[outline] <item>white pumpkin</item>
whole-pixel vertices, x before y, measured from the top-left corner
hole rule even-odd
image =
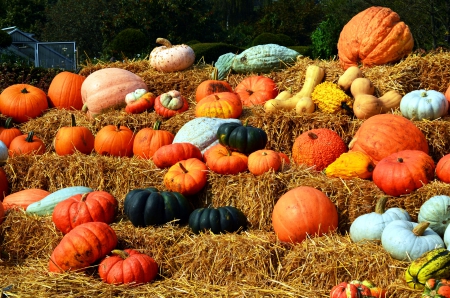
[[[155,42],[163,45],[153,49],[150,54],[150,65],[154,68],[159,71],[166,72],[172,72],[184,70],[193,65],[195,58],[195,53],[192,48],[187,45],[183,44],[179,45],[173,45],[166,39],[162,38],[158,38]]]
[[[421,205],[418,215],[418,222],[426,221],[430,223],[429,227],[442,237],[448,226],[450,222],[450,197],[445,195],[437,195],[430,198]]]
[[[374,212],[364,214],[357,217],[352,223],[350,227],[349,233],[351,238],[353,242],[359,242],[365,240],[381,240],[381,236],[384,229],[387,224],[394,220],[401,220],[410,221],[412,220],[410,216],[407,211],[401,208],[394,207],[389,209],[385,210],[385,205],[388,197],[381,197],[377,202]]]
[[[450,229],[448,225],[447,228],[445,230],[443,237],[444,242],[446,247],[450,250]]]
[[[444,241],[438,234],[428,227],[429,223],[425,222],[419,223],[401,220],[394,220],[387,225],[383,231],[381,239],[382,247],[390,254],[392,258],[399,260],[414,260],[421,256],[424,253],[438,247],[444,247]]]
[[[421,89],[412,91],[404,95],[400,103],[400,110],[403,116],[409,119],[414,120],[424,120],[422,119],[432,120],[436,119],[447,114],[448,110],[448,102],[443,93],[433,90],[425,90]]]
[[[5,164],[7,160],[9,155],[8,154],[8,148],[4,142],[0,140],[0,165],[4,165]]]

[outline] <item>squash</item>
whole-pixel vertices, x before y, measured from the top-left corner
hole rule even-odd
[[[446,183],[450,183],[450,153],[445,155],[439,159],[436,165],[436,177],[441,181]]]
[[[382,108],[382,113],[387,113],[400,107],[400,103],[403,96],[397,91],[395,90],[390,90],[378,98],[381,102]]]
[[[239,118],[243,110],[243,104],[241,100],[237,94],[233,92],[218,92],[205,97],[199,101],[195,107],[195,116],[199,117],[228,118]]]
[[[10,144],[9,149],[9,156],[11,157],[23,155],[41,155],[45,153],[46,147],[43,141],[39,137],[35,136],[33,131],[31,131],[27,134],[24,134],[13,139]]]
[[[156,97],[153,93],[149,92],[145,89],[138,89],[129,93],[125,97],[125,104],[126,102],[125,112],[129,114],[138,114],[150,109],[154,107]]]
[[[77,126],[76,123],[75,115],[71,113],[71,126],[63,126],[59,128],[57,132],[53,141],[53,146],[55,150],[56,154],[61,156],[74,154],[75,152],[79,152],[85,154],[90,154],[94,150],[94,146],[95,138],[93,134],[90,129],[84,126]]]
[[[375,87],[370,79],[361,77],[360,78],[356,78],[352,83],[350,89],[351,94],[355,97],[358,95],[363,94],[374,95],[375,89]]]
[[[186,98],[182,96],[180,92],[176,90],[172,90],[162,94],[156,98],[154,104],[154,108],[155,112],[165,118],[169,118],[178,114],[185,112],[189,108],[189,104]]]
[[[316,105],[317,105],[318,109],[325,113],[334,114],[351,114],[352,112],[353,101],[351,97],[346,94],[343,90],[341,90],[337,84],[329,81],[326,81],[317,85],[311,95],[311,98]]]
[[[348,92],[350,89],[353,81],[358,78],[362,78],[363,74],[361,70],[358,66],[354,65],[346,69],[343,74],[339,77],[337,84],[343,91]]]
[[[249,154],[255,151],[259,150],[264,149],[267,143],[268,139],[266,132],[262,129],[248,125],[248,118],[242,126],[240,123],[225,123],[219,126],[217,133],[217,137],[220,144],[227,147],[232,150],[240,152],[245,154]]]
[[[195,61],[195,53],[191,47],[187,45],[183,44],[179,45],[172,45],[168,39],[162,38],[157,38],[156,43],[163,45],[158,47],[157,47],[152,50],[149,57],[150,65],[155,69],[162,72],[172,72],[181,71],[186,69],[193,65]]]
[[[330,292],[330,298],[355,298],[372,297],[371,294],[370,288],[363,284],[358,281],[352,281],[350,282],[342,282],[332,288]]]
[[[203,156],[199,148],[194,145],[190,143],[184,142],[186,143],[173,143],[166,145],[162,146],[153,153],[152,159],[155,165],[159,168],[168,168],[172,166],[177,162],[191,158],[196,158],[202,161]]]
[[[232,151],[226,147],[220,144],[216,144],[206,150],[203,156],[207,166],[210,170],[216,173],[224,175],[234,175],[248,170],[248,156],[242,153],[236,151]]]
[[[212,208],[214,207],[200,208],[196,209],[190,214],[188,223],[190,228],[195,234],[199,234],[201,232],[205,232],[210,231],[215,234],[224,233],[231,233],[246,229],[247,227],[247,219],[244,213],[236,207],[230,206],[222,206],[224,207]]]
[[[195,195],[203,189],[207,182],[208,173],[208,169],[205,163],[197,158],[188,158],[190,159],[183,160],[176,163],[168,169],[163,178],[164,185],[169,191],[178,192],[186,196]]]
[[[142,128],[135,134],[134,139],[132,146],[132,151],[134,155],[139,157],[143,159],[150,159],[159,148],[166,145],[172,144],[174,136],[171,132],[166,130],[160,129],[161,122],[162,121],[158,120],[154,122],[153,128],[147,127]]]
[[[274,80],[268,77],[264,76],[253,75],[245,78],[238,83],[234,90],[242,102],[243,106],[250,107],[254,105],[262,105],[267,101],[277,96],[279,92],[276,84]]]
[[[360,93],[354,97],[353,108],[354,115],[359,119],[366,119],[378,114],[382,113],[383,109],[382,102],[376,96],[369,94],[364,94]]]
[[[99,130],[95,136],[94,141],[94,149],[97,154],[102,155],[124,157],[126,156],[129,157],[133,156],[133,145],[135,137],[134,133],[131,129],[125,126],[118,124],[116,125],[108,125],[104,126]]]
[[[404,95],[400,103],[400,110],[403,116],[409,119],[414,120],[421,120],[425,119],[430,120],[434,120],[443,116],[447,114],[449,104],[443,93],[433,90],[425,90],[421,89],[412,91]]]
[[[425,221],[430,223],[429,227],[442,237],[443,237],[445,232],[447,228],[450,223],[450,208],[449,210],[450,202],[450,196],[442,195],[435,195],[424,202],[421,206],[419,210],[418,217],[418,222],[423,222]]]
[[[26,189],[15,192],[8,195],[4,197],[3,202],[3,206],[6,211],[13,209],[20,208],[26,210],[29,205],[33,203],[37,202],[41,200],[51,193],[43,189],[33,188],[29,188],[31,189]]]
[[[450,280],[448,280],[443,278],[441,279],[431,278],[426,281],[423,293],[422,294],[422,298],[435,298],[450,297]]]
[[[344,179],[349,179],[356,178],[367,179],[371,178],[375,166],[369,156],[362,152],[355,151],[353,152],[346,152],[341,154],[337,159],[327,166],[325,170],[325,174],[329,177],[336,177]]]
[[[295,107],[295,111],[297,115],[299,115],[305,113],[313,113],[315,110],[315,105],[311,98],[309,97],[303,97],[299,99]]]
[[[274,171],[275,172],[279,170],[282,164],[281,157],[279,153],[273,150],[258,150],[251,153],[248,157],[248,169],[253,175],[258,176],[270,171]]]

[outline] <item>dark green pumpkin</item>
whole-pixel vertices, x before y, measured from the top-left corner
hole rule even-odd
[[[248,125],[248,119],[243,126],[239,123],[231,122],[220,125],[217,131],[217,137],[220,144],[227,147],[231,149],[245,154],[249,154],[258,150],[264,149],[267,143],[268,139],[266,132],[262,129]]]
[[[196,209],[190,214],[189,221],[189,226],[195,234],[209,230],[215,234],[230,232],[237,232],[240,228],[245,229],[247,226],[247,219],[243,212],[236,208],[231,206],[223,206],[225,207],[211,208],[202,208]]]
[[[192,209],[190,204],[186,198],[182,194],[177,192],[159,191],[155,188],[147,188],[145,189],[135,189],[130,191],[126,196],[124,202],[124,213],[130,220],[135,227],[157,226],[176,220],[178,224],[184,224],[188,222],[189,216]]]

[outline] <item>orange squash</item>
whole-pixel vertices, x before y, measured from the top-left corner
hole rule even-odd
[[[164,130],[160,129],[161,121],[155,121],[153,128],[143,128],[136,133],[134,140],[133,147],[133,151],[134,155],[144,159],[148,159],[152,158],[155,152],[160,148],[165,145],[173,144],[172,143],[175,136],[171,132]]]
[[[55,107],[59,109],[63,109],[82,110],[83,104],[81,93],[81,87],[86,77],[67,71],[63,71],[55,76],[51,82],[48,91],[48,96],[50,104],[50,107]]]
[[[227,174],[231,174],[231,175],[246,171],[248,168],[248,158],[245,154],[235,151],[231,151],[226,147],[220,144],[212,146],[205,151],[203,156],[207,166],[212,171],[216,173],[224,175]]]
[[[3,205],[6,210],[17,208],[21,208],[25,210],[31,204],[41,200],[51,193],[47,191],[42,189],[34,188],[30,188],[32,189],[27,189],[12,193],[6,196],[3,200]]]

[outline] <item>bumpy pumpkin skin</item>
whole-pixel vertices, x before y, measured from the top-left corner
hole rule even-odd
[[[450,183],[450,154],[448,154],[439,159],[439,160],[436,166],[436,175],[439,180],[446,183]]]
[[[55,76],[51,82],[48,91],[48,96],[51,107],[55,107],[59,109],[80,110],[82,109],[83,103],[81,93],[81,87],[86,77],[67,71],[63,71]]]

